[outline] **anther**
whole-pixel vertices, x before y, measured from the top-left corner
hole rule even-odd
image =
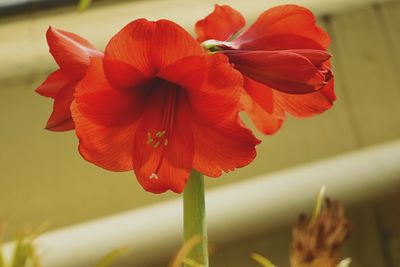
[[[157,141],[153,146],[153,148],[157,148],[160,144],[160,141]]]
[[[158,175],[156,173],[152,173],[149,177],[149,179],[159,179]]]
[[[154,139],[152,138],[150,132],[148,132],[148,136],[146,144],[148,144],[152,143]]]

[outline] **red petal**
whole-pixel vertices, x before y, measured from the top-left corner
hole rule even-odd
[[[72,119],[70,110],[71,104],[74,98],[74,94],[76,83],[72,83],[62,88],[55,98],[54,104],[53,111],[46,125],[46,129],[53,131],[66,131],[74,129],[74,123]]]
[[[285,113],[280,106],[275,103],[274,95],[276,91],[264,85],[247,78],[245,78],[244,87],[246,91],[242,93],[241,102],[250,118],[253,122],[259,131],[265,134],[269,135],[274,133],[279,130],[285,118]]]
[[[269,9],[259,16],[256,22],[248,29],[232,42],[238,49],[249,50],[274,50],[297,49],[314,49],[327,50],[330,42],[329,36],[326,32],[316,25],[316,20],[314,15],[306,8],[295,5],[284,5]]]
[[[100,167],[113,171],[123,171],[132,170],[133,139],[137,124],[130,124],[119,127],[106,127],[95,123],[80,112],[75,102],[72,103],[71,110],[75,125],[75,130],[79,140],[79,150],[81,154],[87,161],[91,162]]]
[[[223,41],[227,40],[245,26],[245,20],[243,16],[237,11],[229,6],[225,5],[220,6],[216,4],[213,12],[204,19],[198,21],[195,26],[195,30],[198,37],[197,40],[201,42],[212,39],[217,40]]]
[[[202,49],[198,43],[183,28],[172,22],[165,20],[160,20],[156,22],[151,22],[144,19],[140,19],[132,22],[126,26],[110,40],[105,50],[105,54],[108,59],[116,59],[127,63],[136,69],[150,76],[157,72],[160,68],[170,64],[184,57],[203,53]]]
[[[144,88],[131,88],[131,90],[121,90],[112,86],[108,81],[105,76],[103,68],[103,59],[93,58],[85,76],[77,87],[75,97],[79,111],[82,115],[87,117],[95,123],[107,127],[118,127],[132,123],[139,117],[144,106],[143,99],[145,92]]]
[[[228,59],[223,54],[216,54],[214,55],[208,55],[188,57],[181,60],[161,70],[158,76],[169,81],[179,85],[185,90],[189,97],[191,104],[191,108],[197,119],[219,124],[221,118],[228,117],[237,110],[243,81],[241,75],[228,63]]]
[[[167,96],[169,90],[177,90],[173,88],[157,88],[152,95],[145,110],[134,139],[134,145],[135,151],[133,159],[133,165],[137,179],[146,191],[157,193],[161,193],[170,190],[178,193],[182,192],[186,183],[192,168],[193,154],[194,153],[192,132],[190,127],[189,110],[187,100],[182,93],[177,96],[175,114],[173,123],[171,129],[165,129],[163,125],[165,110],[165,103]],[[156,139],[155,136],[161,131],[166,131],[164,139]]]
[[[301,95],[286,94],[278,91],[274,91],[274,99],[277,105],[294,116],[299,117],[309,117],[323,112],[332,107],[335,98],[333,90],[333,78],[326,87],[325,86],[322,90],[312,93]]]
[[[264,85],[254,81],[246,77],[244,79],[244,83],[243,87],[245,88],[246,92],[257,104],[259,106],[267,112],[271,114],[274,112],[273,91],[268,87]],[[254,109],[251,107],[256,104],[250,103],[250,109]],[[243,100],[243,96],[241,100],[242,102]],[[245,100],[248,97],[244,97]]]
[[[102,57],[103,53],[99,51],[91,44],[83,38],[75,34],[50,27],[48,30],[46,35],[48,44],[50,48],[50,52],[60,67],[69,71],[79,76],[83,76],[85,72],[86,68],[90,61],[89,58],[92,57]]]
[[[68,74],[68,73],[60,69],[50,74],[47,78],[36,90],[36,92],[43,96],[54,98],[55,98],[59,91],[68,84],[75,81],[75,79],[69,75]]]
[[[228,55],[230,60],[241,73],[256,81],[264,84],[280,91],[293,94],[302,94],[316,91],[322,88],[326,83],[325,81],[326,77],[305,57],[298,54],[286,51],[227,51],[224,53]]]
[[[215,125],[207,124],[198,121],[192,120],[192,129],[194,134],[195,152],[193,163],[194,169],[210,177],[217,177],[221,175],[222,171],[227,172],[232,171],[236,168],[239,168],[247,165],[255,158],[256,154],[255,147],[260,141],[254,137],[251,131],[242,125],[237,114],[228,118],[221,118],[220,123]]]
[[[114,87],[127,90],[140,86],[143,86],[149,79],[149,77],[145,77],[145,75],[130,65],[124,62],[117,60],[112,60],[104,59],[103,61],[105,74],[108,80]]]
[[[329,60],[332,56],[332,55],[322,50],[310,49],[293,49],[291,50],[285,50],[288,52],[298,54],[308,59],[312,64],[316,66],[320,65]]]

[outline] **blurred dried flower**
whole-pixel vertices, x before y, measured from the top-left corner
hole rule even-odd
[[[290,258],[291,267],[336,267],[341,261],[338,252],[343,243],[349,236],[351,230],[351,226],[348,220],[345,216],[345,211],[343,206],[336,201],[331,201],[330,199],[326,199],[325,206],[312,218],[308,218],[305,214],[300,215],[297,225],[293,229],[293,240],[291,245]]]

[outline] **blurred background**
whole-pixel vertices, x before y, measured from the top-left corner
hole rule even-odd
[[[306,0],[302,1],[254,0],[249,1],[167,0],[110,0],[94,1],[88,10],[82,13],[77,13],[77,1],[63,0],[0,0],[0,194],[0,217],[7,225],[5,239],[10,240],[27,225],[37,225],[45,221],[51,221],[51,229],[57,229],[120,212],[135,209],[180,196],[170,193],[155,195],[145,192],[136,181],[132,172],[112,173],[85,162],[77,153],[77,141],[73,132],[53,133],[43,129],[52,108],[52,101],[36,94],[34,90],[57,66],[48,52],[45,33],[49,25],[76,33],[88,39],[99,48],[103,49],[108,39],[131,20],[142,17],[153,19],[167,18],[177,22],[193,33],[194,22],[212,12],[214,3],[229,4],[240,11],[250,24],[264,10],[277,4],[298,3],[308,7],[318,15],[319,24],[329,32],[332,38],[333,69],[335,74],[337,101],[333,108],[320,116],[304,120],[288,119],[281,130],[274,136],[258,136],[264,141],[258,148],[258,157],[250,166],[225,175],[218,179],[207,179],[207,189],[218,188],[234,183],[288,168],[400,139],[400,1],[358,0]],[[355,232],[346,249],[346,254],[355,258],[354,266],[400,266],[400,244],[395,234],[400,226],[400,210],[396,209],[400,199],[396,194],[382,193],[366,196],[364,201],[349,206],[348,213],[355,226]],[[288,221],[286,225],[281,225],[272,230],[224,244],[217,244],[217,250],[212,260],[215,266],[224,266],[218,263],[224,261],[226,266],[258,266],[248,258],[249,253],[256,251],[268,256],[280,266],[287,266],[287,253],[290,240],[290,227],[296,221]],[[400,183],[399,177],[393,185],[394,190]],[[301,210],[292,210],[294,218]],[[225,263],[227,258],[232,259],[232,264]],[[312,196],[318,192],[311,191]]]

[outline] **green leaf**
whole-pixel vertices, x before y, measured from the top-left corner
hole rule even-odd
[[[15,247],[14,255],[11,267],[25,267],[28,260],[31,256],[32,254],[31,247],[30,243],[26,241],[24,237],[18,239],[16,244]]]
[[[312,219],[316,219],[320,214],[322,209],[324,197],[326,189],[326,187],[324,186],[322,186],[316,199],[316,203],[314,209],[312,217]]]
[[[3,253],[3,229],[2,225],[3,226],[1,222],[0,223],[0,267],[5,267],[5,265]]]
[[[264,267],[277,267],[271,263],[268,259],[259,254],[255,253],[254,252],[251,256],[253,260],[254,260],[259,263]]]
[[[78,7],[78,11],[81,12],[85,11],[90,5],[92,1],[93,0],[80,0],[79,3]]]
[[[3,257],[3,249],[1,243],[0,246],[0,267],[5,267],[5,263]]]
[[[108,267],[112,265],[116,260],[118,258],[124,254],[126,253],[127,249],[126,247],[122,247],[124,248],[119,248],[114,250],[101,259],[100,262],[94,267]]]
[[[31,249],[32,253],[31,255],[32,267],[42,267],[40,260],[36,252],[36,250],[34,246],[32,244]]]
[[[195,267],[205,267],[204,265],[200,264],[193,260],[188,258],[184,258],[183,261],[184,264],[188,266]]]

